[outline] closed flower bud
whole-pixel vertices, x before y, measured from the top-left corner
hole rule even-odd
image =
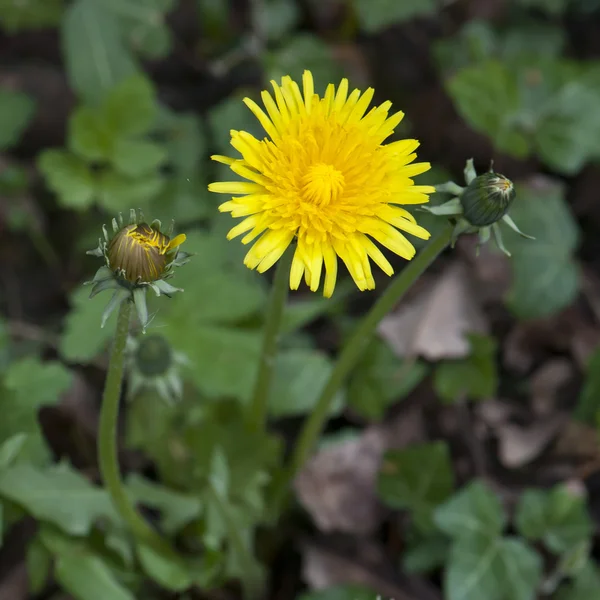
[[[128,225],[119,231],[111,241],[107,250],[109,265],[112,270],[131,283],[141,282],[146,283],[154,282],[161,278],[168,263],[169,254],[185,240],[185,235],[180,235],[172,240],[166,235],[145,223]]]
[[[479,227],[489,226],[504,217],[515,197],[515,190],[512,182],[503,175],[492,172],[488,172],[474,178],[460,196],[460,201],[463,211],[463,216],[471,225]]]
[[[173,349],[167,339],[160,335],[154,334],[138,338],[129,337],[127,342],[126,353],[129,376],[129,396],[132,400],[141,390],[155,390],[167,403],[179,400],[183,393],[183,381],[181,375],[181,368],[191,364],[185,355]]]
[[[488,242],[493,232],[494,241],[501,251],[510,257],[510,252],[505,248],[500,227],[500,221],[524,238],[536,239],[520,231],[508,213],[510,207],[516,195],[513,183],[505,176],[495,173],[492,169],[488,172],[478,176],[473,164],[473,159],[468,159],[464,171],[466,187],[460,186],[452,181],[447,182],[436,186],[436,191],[453,195],[451,199],[439,205],[421,208],[433,214],[449,217],[454,225],[451,242],[453,246],[459,236],[466,233],[478,233],[480,245]]]
[[[140,341],[135,352],[135,365],[142,375],[148,377],[156,377],[166,374],[171,367],[173,362],[173,355],[170,344],[163,336],[154,334],[146,337]]]
[[[112,236],[107,228],[103,226],[103,237],[99,239],[98,247],[87,254],[104,259],[104,266],[99,268],[92,281],[88,282],[92,287],[91,297],[105,290],[113,290],[113,297],[104,311],[101,324],[103,327],[110,315],[121,301],[134,301],[139,320],[144,330],[150,320],[145,298],[146,288],[150,288],[158,295],[170,296],[174,293],[182,290],[171,285],[167,281],[173,274],[174,268],[186,263],[190,255],[179,250],[186,237],[183,233],[171,239],[171,230],[168,234],[161,232],[161,223],[157,219],[148,225],[145,221],[141,212],[131,210],[129,224],[125,223],[122,215],[112,221]]]

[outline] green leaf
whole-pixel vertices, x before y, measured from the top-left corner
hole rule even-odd
[[[444,587],[448,600],[533,600],[536,596],[536,589],[542,577],[542,560],[527,544],[516,538],[498,538],[475,531],[469,531],[464,533],[452,547],[444,581]]]
[[[64,0],[30,0],[22,3],[11,0],[0,0],[0,27],[10,33],[14,33],[31,29],[33,30],[55,26],[59,23],[64,11]]]
[[[255,555],[252,545],[253,536],[251,527],[254,523],[249,524],[247,520],[248,516],[240,507],[234,505],[227,496],[227,490],[217,485],[218,477],[209,477],[209,482],[205,505],[205,519],[206,527],[204,540],[208,547],[219,547],[225,539],[229,542],[227,551],[225,572],[231,577],[241,579],[244,590],[244,596],[255,597],[264,584],[264,573]],[[227,466],[225,462],[215,461],[218,467]]]
[[[468,335],[471,346],[471,354],[464,359],[442,361],[437,365],[434,376],[434,387],[438,396],[446,403],[453,403],[460,399],[481,400],[495,396],[498,383],[495,358],[496,350],[496,342],[492,337],[475,334]]]
[[[454,485],[454,479],[447,445],[443,442],[433,442],[433,443],[417,445],[401,450],[390,451],[385,454],[377,484],[378,495],[385,504],[396,509],[407,509],[412,513],[416,526],[423,531],[433,530],[432,516],[436,507],[448,499],[452,493]]]
[[[565,486],[557,486],[550,492],[539,490],[526,490],[521,497],[516,512],[515,523],[520,533],[525,537],[531,540],[543,540],[549,549],[558,554],[568,551],[579,543],[589,539],[593,533],[593,524],[588,514],[584,498],[575,495]]]
[[[245,411],[239,403],[220,400],[203,411],[191,416],[182,431],[181,440],[189,449],[193,458],[194,477],[203,482],[210,478],[214,487],[216,481],[227,481],[226,485],[216,484],[217,489],[228,495],[230,499],[245,507],[246,519],[250,517],[260,515],[264,507],[264,499],[259,491],[266,483],[268,479],[267,473],[278,461],[281,448],[278,440],[262,432],[254,434],[248,432],[245,420]],[[199,430],[203,431],[203,435],[198,435]],[[219,450],[215,458],[215,448]]]
[[[129,177],[113,171],[106,171],[99,176],[98,185],[99,202],[107,212],[114,214],[127,211],[133,206],[145,206],[162,192],[167,180],[159,174],[152,174],[141,177]]]
[[[89,298],[90,288],[86,287],[78,287],[71,296],[71,309],[67,314],[59,344],[59,350],[62,357],[67,361],[84,364],[92,359],[105,349],[113,334],[114,324],[116,317],[112,314],[104,328],[100,328],[102,315],[108,300],[108,295],[100,294],[91,299]]]
[[[207,190],[207,182],[201,166],[207,151],[205,135],[200,119],[194,114],[176,114],[162,107],[160,112],[157,127],[157,132],[167,153],[167,161],[171,175],[163,192],[151,202],[147,212],[166,223],[173,218],[179,226],[187,223],[196,222],[203,218],[214,215],[216,202]]]
[[[281,39],[292,31],[297,24],[300,18],[300,11],[298,6],[294,0],[267,0],[260,6],[260,10],[252,16],[264,24],[267,39],[271,41],[276,41]]]
[[[174,534],[199,515],[201,508],[201,504],[198,497],[183,493],[158,484],[148,480],[136,474],[132,474],[127,481],[127,489],[132,496],[135,502],[160,511],[161,515],[161,527],[167,534]]]
[[[0,89],[0,150],[4,150],[17,143],[32,117],[36,106],[35,101],[26,94],[22,92]]]
[[[112,157],[112,161],[116,169],[125,175],[136,177],[142,176],[156,170],[160,165],[164,163],[167,157],[167,153],[164,147],[159,144],[153,142],[141,140],[135,140],[121,139],[117,141]]]
[[[115,0],[106,0],[104,6],[118,17],[120,25],[132,49],[145,57],[152,59],[162,58],[168,55],[172,44],[171,33],[165,22],[165,13],[173,7],[175,0],[130,0],[126,3]]]
[[[182,114],[173,113],[163,109],[161,116],[163,122],[165,142],[170,162],[179,176],[193,176],[198,169],[200,162],[203,158],[208,147],[202,123],[198,116],[190,113]]]
[[[497,57],[498,35],[487,21],[475,19],[467,22],[457,35],[441,39],[434,44],[433,53],[437,63],[442,71],[446,73],[451,73],[459,69]]]
[[[10,467],[16,460],[20,453],[23,449],[28,438],[28,434],[17,433],[3,442],[0,446],[0,470]]]
[[[283,318],[282,331],[287,334],[298,330],[320,317],[329,313],[334,302],[331,299],[317,296],[299,300],[291,300],[286,306]]]
[[[49,577],[52,565],[52,556],[48,550],[37,536],[27,547],[26,557],[27,571],[30,592],[35,595],[40,594],[46,585]]]
[[[101,557],[88,551],[84,546],[78,547],[74,545],[72,551],[66,552],[57,557],[55,565],[54,574],[58,582],[64,590],[79,600],[131,600],[135,600],[135,596],[117,580],[115,575]]]
[[[93,173],[85,162],[76,156],[66,151],[55,149],[50,149],[42,152],[38,158],[38,166],[43,174],[50,189],[57,194],[60,204],[67,208],[71,208],[79,210],[84,210],[90,207],[94,200],[96,182]]]
[[[224,235],[215,232],[210,234],[194,233],[187,238],[185,249],[204,259],[194,261],[195,269],[181,268],[173,279],[173,284],[184,289],[185,293],[176,295],[168,302],[162,302],[157,318],[157,326],[165,326],[165,333],[175,348],[185,353],[195,365],[191,376],[201,391],[209,395],[231,395],[240,399],[249,397],[255,376],[262,337],[260,331],[236,329],[232,325],[256,315],[265,302],[265,293],[261,279],[245,267],[239,257],[240,249],[234,244],[228,243]],[[231,377],[231,365],[236,365],[236,376]]]
[[[195,366],[193,378],[199,389],[210,396],[232,396],[238,398],[247,398],[251,392],[255,377],[262,339],[260,332],[248,332],[226,327],[216,326],[202,326],[197,329],[193,336],[188,335],[184,343],[177,344],[182,351],[186,353]],[[173,343],[178,342],[175,331],[172,339]],[[232,365],[236,365],[235,370],[235,377],[232,377]]]
[[[92,105],[98,104],[113,87],[126,78],[138,71],[136,62],[124,43],[117,17],[104,9],[101,4],[95,0],[76,0],[66,10],[63,18],[61,35],[66,64],[67,75],[72,87],[81,97]]]
[[[572,4],[572,0],[517,0],[517,3],[528,8],[535,8],[543,10],[549,14],[557,16],[565,12],[569,5]]]
[[[536,121],[536,151],[545,163],[558,172],[568,174],[576,174],[591,157],[598,156],[600,149],[598,138],[600,131],[600,109],[595,101],[600,88],[598,67],[593,64],[587,69],[579,63],[571,63],[564,61],[548,67],[542,72],[543,81],[540,87],[548,80],[546,87],[551,87],[552,91],[540,106]]]
[[[0,193],[9,197],[12,199],[27,191],[29,187],[29,175],[28,170],[24,167],[16,164],[8,163],[3,166],[3,170],[0,173]]]
[[[228,326],[201,324],[193,324],[185,320],[185,315],[174,315],[164,320],[160,314],[162,323],[168,323],[165,334],[175,348],[184,353],[195,366],[190,375],[200,391],[209,396],[231,396],[241,399],[248,398],[255,378],[262,337],[259,331],[246,331]],[[235,370],[235,378],[231,376],[232,365],[236,365]]]
[[[510,212],[511,217],[522,231],[535,237],[535,240],[526,240],[504,226],[503,231],[505,246],[512,254],[513,283],[506,300],[508,306],[520,319],[541,318],[554,314],[572,303],[580,289],[580,277],[578,268],[573,259],[573,254],[578,244],[579,236],[578,227],[564,198],[564,190],[562,185],[545,181],[517,186],[517,196]]]
[[[600,588],[600,570],[592,560],[589,560],[585,566],[573,580],[573,581],[562,586],[553,598],[553,600],[590,600],[594,598]]]
[[[498,61],[488,61],[483,63],[462,69],[446,82],[448,92],[452,98],[460,115],[477,131],[488,135],[497,149],[519,158],[525,158],[531,152],[531,143],[522,131],[519,120],[516,116],[521,106],[518,85],[513,72],[507,65]]]
[[[572,546],[562,554],[555,570],[556,577],[565,578],[572,578],[577,576],[586,566],[589,560],[592,544],[592,538],[588,538]],[[550,586],[552,582],[545,585]]]
[[[238,278],[228,271],[201,265],[198,270],[182,268],[173,279],[173,284],[184,289],[185,293],[173,297],[168,308],[173,320],[182,321],[183,319],[200,324],[235,323],[257,313],[266,301],[265,290],[253,273],[245,273]],[[185,251],[194,253],[200,257],[208,257],[212,254],[198,254],[195,250],[195,236],[191,237],[189,245],[186,239]]]
[[[147,203],[144,203],[144,211],[164,223],[170,223],[173,219],[178,227],[187,229],[187,225],[196,225],[199,221],[215,216],[214,198],[210,197],[206,184],[197,172],[189,177],[185,177],[177,175],[166,178],[165,183],[160,192]]]
[[[381,596],[367,587],[353,584],[346,584],[344,585],[336,585],[319,590],[315,590],[298,595],[297,600],[381,600]]]
[[[564,52],[566,41],[566,33],[564,29],[552,23],[534,20],[517,23],[501,33],[497,55],[503,60],[519,67],[541,65],[543,69],[551,62],[561,58]]]
[[[434,515],[435,522],[440,529],[451,537],[457,538],[466,533],[471,532],[484,535],[492,538],[500,535],[506,524],[506,516],[499,498],[482,482],[474,481],[465,487],[442,505],[437,508]]]
[[[264,53],[264,67],[266,72],[265,77],[269,80],[273,79],[279,82],[283,76],[288,75],[296,81],[301,81],[303,71],[306,69],[312,72],[315,83],[315,92],[324,94],[326,86],[330,83],[337,83],[344,76],[341,66],[334,61],[330,45],[327,44],[314,35],[306,34],[300,34],[290,38],[284,45],[279,47],[277,51]]]
[[[28,460],[34,463],[44,463],[49,457],[48,450],[38,423],[37,414],[41,407],[58,403],[61,397],[72,385],[72,374],[64,366],[57,362],[41,362],[38,358],[29,357],[13,362],[7,369],[4,380],[3,409],[5,413],[0,423],[0,444],[18,434],[29,434],[19,453],[19,460]]]
[[[597,157],[600,152],[600,108],[595,100],[600,88],[600,69],[596,63],[580,63],[563,59],[559,56],[564,37],[553,29],[525,27],[494,41],[495,48],[486,51],[495,55],[495,59],[481,60],[473,65],[461,69],[447,81],[447,87],[461,115],[475,130],[487,134],[497,149],[519,158],[525,158],[533,149],[552,170],[567,174],[575,174],[592,158]],[[546,40],[543,44],[534,40]]]
[[[106,491],[91,484],[78,473],[65,464],[54,466],[43,470],[30,464],[20,464],[0,472],[0,497],[8,499],[22,507],[31,515],[40,520],[54,524],[66,533],[77,536],[85,536],[89,533],[95,521],[100,518],[107,518],[113,522],[118,522],[119,518]]]
[[[436,0],[404,0],[401,2],[394,0],[379,0],[375,2],[368,0],[352,0],[352,4],[357,15],[358,20],[362,29],[369,33],[374,33],[387,28],[395,24],[419,17],[430,16],[434,15],[438,7]]]
[[[228,5],[219,0],[196,0],[198,14],[201,24],[201,29],[202,33],[207,40],[205,43],[208,47],[211,54],[218,54],[225,46],[228,41],[232,40],[234,33],[230,25],[230,9]]]
[[[303,415],[312,411],[332,370],[331,360],[324,354],[315,350],[292,349],[284,352],[280,352],[276,360],[274,377],[271,387],[269,405],[269,414],[273,419]],[[338,391],[330,409],[330,415],[339,413],[343,405],[344,396],[342,391]]]
[[[175,560],[171,557],[167,557],[158,553],[153,549],[144,545],[139,545],[137,549],[137,554],[142,568],[148,576],[165,588],[172,591],[182,591],[190,587],[193,582],[193,577],[191,572],[185,563]]]
[[[134,402],[131,420],[136,420],[135,437],[129,436],[129,443],[135,442],[135,447],[143,450],[155,463],[163,483],[183,491],[187,490],[200,501],[202,512],[200,523],[205,530],[203,534],[204,543],[217,550],[222,548],[221,543],[229,538],[230,531],[207,488],[209,482],[219,490],[225,488],[232,517],[240,527],[240,535],[247,536],[250,544],[252,527],[268,517],[265,510],[265,486],[274,467],[280,459],[281,447],[278,440],[262,432],[256,433],[249,432],[245,418],[245,411],[239,402],[222,400],[199,402],[197,397],[185,395],[182,401],[175,406],[155,411],[159,403],[146,404],[151,397],[140,398]],[[168,509],[162,499],[165,508],[161,510],[167,525],[175,527],[176,520],[191,514],[192,506],[186,497],[187,508],[176,514],[175,501],[170,502]],[[215,448],[219,448],[220,462],[215,460]],[[152,497],[148,502],[158,504],[158,498]],[[183,500],[178,498],[177,503],[183,507]],[[144,430],[145,422],[149,426]]]
[[[149,79],[142,75],[133,75],[123,80],[110,91],[101,108],[103,118],[109,127],[121,137],[125,137],[141,135],[148,133],[155,123],[158,116],[158,108],[156,100],[154,87]]]
[[[108,126],[102,115],[98,110],[85,106],[77,109],[72,115],[69,122],[69,147],[74,153],[88,161],[107,161],[112,155],[117,133]]]
[[[428,368],[423,362],[415,361],[410,364],[401,361],[381,339],[374,339],[365,350],[361,361],[354,370],[350,378],[348,390],[348,405],[361,416],[371,420],[379,420],[383,418],[387,409],[396,402],[407,396],[427,376]]]
[[[402,556],[402,564],[407,573],[424,574],[433,571],[443,566],[447,562],[450,549],[450,543],[447,537],[438,533],[424,536],[420,536],[416,541],[411,541]]]
[[[579,395],[578,401],[573,416],[577,419],[594,426],[598,421],[598,417],[600,414],[600,348],[597,348],[589,358],[584,385]]]
[[[13,359],[12,344],[7,325],[2,317],[0,317],[0,375],[2,375]]]
[[[550,61],[555,61],[562,56],[566,40],[564,30],[554,24],[533,20],[516,22],[506,29],[497,31],[488,22],[476,19],[466,23],[458,35],[440,40],[434,47],[434,54],[443,71],[451,72],[461,68],[491,59],[498,59],[517,70],[521,70],[546,64]]]
[[[269,474],[280,459],[281,446],[277,440],[262,432],[251,433],[247,427],[245,412],[238,402],[219,400],[215,402],[192,403],[181,413],[187,419],[174,419],[171,435],[179,445],[176,456],[168,457],[164,450],[156,447],[150,449],[150,455],[157,460],[161,474],[165,473],[168,479],[176,479],[175,485],[200,491],[202,504],[202,538],[206,548],[216,550],[226,547],[225,571],[231,576],[242,577],[246,583],[256,582],[258,567],[252,548],[255,526],[271,517],[265,512],[265,486],[269,480]]]
[[[237,155],[237,151],[232,148],[230,144],[231,137],[230,130],[246,131],[259,139],[265,138],[265,133],[262,127],[253,114],[243,102],[243,97],[247,95],[241,91],[231,95],[209,111],[208,120],[212,135],[215,148],[220,154],[231,155]],[[226,168],[227,177],[231,180],[235,180],[236,176],[230,169]],[[223,123],[227,123],[227,127],[223,127]]]

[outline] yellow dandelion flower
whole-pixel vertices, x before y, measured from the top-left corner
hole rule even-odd
[[[303,77],[303,90],[288,76],[282,78],[281,86],[272,80],[274,96],[264,90],[261,95],[266,112],[249,98],[243,100],[262,125],[269,138],[261,140],[244,131],[231,131],[231,145],[241,154],[241,158],[213,156],[213,160],[229,165],[232,171],[248,181],[211,183],[208,190],[237,196],[219,206],[221,212],[230,212],[233,217],[246,217],[227,234],[230,239],[245,233],[242,242],[247,244],[257,239],[243,261],[249,268],[264,272],[276,263],[293,240],[297,241],[290,272],[290,288],[297,289],[303,276],[312,291],[317,291],[325,266],[324,295],[330,297],[334,290],[337,274],[337,256],[341,258],[360,290],[374,289],[375,285],[369,258],[389,276],[394,270],[375,242],[408,260],[414,256],[416,250],[400,230],[423,239],[429,238],[429,234],[402,205],[426,203],[433,186],[414,185],[413,177],[430,169],[430,163],[413,163],[418,140],[406,139],[382,145],[404,117],[401,111],[388,116],[392,102],[387,102],[366,112],[374,94],[374,89],[348,91],[348,80],[343,79],[337,89],[330,83],[323,98],[315,93],[312,74],[305,70]]]

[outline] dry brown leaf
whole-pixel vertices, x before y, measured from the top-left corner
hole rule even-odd
[[[579,306],[573,306],[551,317],[537,320],[518,322],[505,339],[503,351],[503,358],[506,366],[519,373],[526,373],[537,363],[547,358],[548,353],[561,352],[570,353],[580,368],[585,368],[590,355],[600,344],[600,328],[591,321],[584,313]]]
[[[20,563],[5,576],[0,582],[0,599],[5,600],[26,600],[29,596],[29,589],[27,570],[25,563]]]
[[[542,421],[536,422],[530,426],[524,427],[508,423],[499,426],[495,431],[499,441],[498,456],[503,465],[509,468],[519,468],[529,463],[538,457],[558,433],[566,420],[566,415],[559,414]]]
[[[377,498],[375,491],[376,474],[384,449],[382,437],[371,431],[357,439],[346,441],[318,453],[299,474],[295,482],[295,487],[299,500],[311,515],[319,529],[326,532],[334,530],[364,534],[373,531],[379,524],[384,514],[383,508]]]
[[[388,423],[370,427],[359,437],[321,450],[309,461],[296,478],[294,485],[299,501],[310,514],[320,530],[326,532],[337,531],[364,535],[373,532],[380,524],[386,512],[377,498],[375,487],[377,474],[383,454],[387,449],[401,447],[421,440],[424,428],[420,409],[415,407],[406,410],[397,418]]]
[[[486,319],[474,296],[470,279],[466,266],[458,261],[453,264],[427,289],[415,297],[413,301],[399,308],[397,312],[383,319],[378,329],[379,333],[389,344],[396,354],[403,357],[421,356],[430,360],[457,359],[467,356],[470,352],[470,346],[465,334],[472,333],[487,333],[488,327]]]
[[[510,420],[514,413],[514,409],[509,403],[504,401],[491,399],[476,405],[475,409],[477,414],[490,428],[494,429],[502,425]]]
[[[410,580],[395,583],[395,570],[381,548],[368,539],[359,539],[342,550],[313,542],[303,543],[303,578],[311,589],[321,590],[338,585],[358,585],[366,587],[385,597],[401,600],[441,600],[439,593],[431,586],[419,586],[419,595],[411,590],[415,587]]]
[[[559,407],[558,402],[561,389],[573,379],[575,375],[575,369],[571,361],[565,358],[557,358],[548,361],[533,373],[530,380],[531,398],[531,405],[535,413],[540,416],[547,416],[555,412]]]
[[[545,418],[537,420],[527,426],[515,424],[513,420],[528,416],[528,411],[523,407],[514,405],[506,401],[496,400],[491,400],[481,404],[477,408],[477,414],[498,440],[498,458],[503,465],[509,468],[519,468],[536,459],[559,433],[564,427],[568,417],[563,413],[554,412]]]
[[[598,440],[598,433],[596,428],[578,421],[570,420],[562,430],[553,448],[555,454],[559,456],[585,461],[600,460],[600,444]]]

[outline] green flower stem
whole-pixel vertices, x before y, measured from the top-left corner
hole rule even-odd
[[[275,509],[281,510],[289,492],[290,484],[311,453],[323,429],[336,393],[345,381],[348,375],[355,366],[378,324],[393,308],[435,259],[451,241],[452,227],[447,225],[442,231],[432,238],[419,254],[412,260],[392,282],[361,321],[344,346],[336,362],[333,370],[313,410],[304,425],[289,462],[281,478],[274,485],[273,496]]]
[[[260,431],[265,429],[267,420],[269,394],[282,321],[289,288],[289,274],[293,254],[292,249],[288,248],[277,264],[266,315],[263,343],[259,365],[259,369],[249,410],[248,423],[251,430]]]
[[[173,555],[174,551],[168,541],[162,538],[140,515],[128,496],[120,475],[117,445],[117,428],[121,387],[124,367],[124,352],[129,329],[129,325],[132,303],[128,299],[120,304],[114,342],[109,364],[102,402],[98,439],[98,451],[100,471],[106,488],[118,512],[137,540],[151,547],[156,551],[163,554]]]

